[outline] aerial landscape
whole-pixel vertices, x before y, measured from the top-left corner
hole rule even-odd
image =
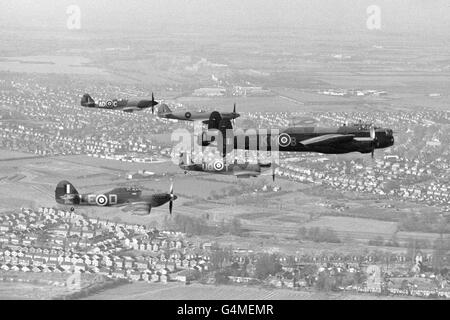
[[[265,23],[276,4],[271,0],[255,12],[263,21],[245,16],[258,2],[217,1],[217,5],[198,3],[168,1],[169,11],[161,1],[145,1],[127,6],[129,15],[122,15],[122,2],[117,1],[106,11],[110,18],[93,19],[103,5],[74,0],[81,10],[81,28],[67,28],[69,1],[56,4],[45,0],[41,8],[31,7],[26,14],[11,5],[0,5],[0,201],[0,300],[9,299],[256,299],[292,300],[325,299],[450,299],[450,136],[450,41],[448,28],[434,20],[430,28],[399,27],[388,1],[378,1],[382,11],[387,10],[381,29],[373,30],[366,26],[368,1],[361,1],[351,9],[350,22],[330,28],[341,16],[327,11],[333,1],[321,1],[318,8],[300,1],[303,20],[291,14],[282,20],[284,14],[298,5],[289,0],[272,13],[272,23]],[[157,112],[164,104],[172,113],[189,114],[202,110],[210,120],[214,111],[232,114],[233,128],[278,129],[293,127],[335,128],[368,125],[393,131],[394,144],[360,153],[279,152],[276,165],[267,170],[243,172],[243,177],[180,169],[173,133],[177,130],[193,131],[194,122],[161,117]],[[165,200],[141,209],[130,206],[77,206],[56,200],[55,189],[60,181],[69,181],[80,192],[105,193],[120,187]],[[82,96],[88,93],[94,100],[129,99],[121,110],[81,106]],[[160,10],[162,15],[148,21],[139,13],[142,8]],[[431,12],[425,1],[412,1],[407,11],[423,5],[425,13],[417,21]],[[144,96],[148,104],[140,109],[132,100]],[[9,14],[27,18],[23,25],[12,22]],[[323,16],[307,17],[316,9],[328,12]],[[258,164],[257,170],[270,166]]]

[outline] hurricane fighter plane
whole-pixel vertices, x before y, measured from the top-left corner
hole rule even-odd
[[[166,104],[162,104],[158,109],[157,115],[161,118],[171,119],[175,120],[192,121],[201,121],[205,124],[208,124],[211,116],[212,112],[198,111],[186,111],[172,112]],[[230,121],[240,117],[240,114],[236,112],[236,104],[234,104],[233,112],[224,113],[220,112],[214,111],[220,114],[221,118]]]
[[[190,171],[204,172],[216,174],[228,175],[232,175],[238,178],[245,178],[256,177],[262,174],[264,170],[266,170],[271,167],[273,168],[272,164],[270,163],[265,164],[261,163],[251,164],[253,163],[243,163],[241,164],[236,161],[233,163],[227,163],[226,158],[220,159],[216,159],[210,162],[204,161],[200,164],[201,163],[196,163],[189,157],[188,153],[181,153],[180,156],[179,167],[187,172]],[[272,169],[272,177],[274,180],[275,173]]]
[[[126,112],[131,112],[143,110],[147,108],[151,108],[154,114],[154,107],[159,104],[154,99],[153,92],[151,99],[147,98],[121,99],[115,99],[101,100],[96,103],[92,97],[88,94],[84,94],[81,100],[81,106],[90,108],[94,108],[116,110],[120,110]]]
[[[371,153],[373,158],[375,149],[387,148],[394,145],[393,129],[376,127],[372,125],[362,123],[337,127],[291,127],[280,131],[276,134],[273,134],[255,130],[254,133],[248,134],[244,132],[234,132],[233,127],[230,121],[222,118],[220,114],[212,112],[209,122],[208,131],[204,132],[200,137],[200,142],[204,147],[215,141],[217,131],[221,132],[223,150],[220,151],[224,154],[233,149],[254,150],[289,152],[315,152],[327,154],[340,154],[354,152],[367,153]]]
[[[138,208],[144,206],[148,215],[153,208],[169,203],[169,211],[172,215],[173,201],[177,199],[177,196],[173,194],[173,184],[171,184],[169,193],[162,193],[150,195],[142,195],[142,191],[136,188],[122,187],[115,188],[108,192],[95,194],[97,193],[80,194],[70,182],[66,181],[62,181],[57,184],[55,191],[55,199],[58,204],[60,204],[71,207],[71,211],[73,211],[75,206],[84,206],[117,207],[129,205]]]

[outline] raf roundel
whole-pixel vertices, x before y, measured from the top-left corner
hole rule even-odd
[[[289,146],[291,143],[291,138],[288,134],[284,133],[279,136],[278,141],[280,146],[285,147]]]
[[[104,195],[99,195],[96,197],[96,201],[97,205],[102,206],[108,205],[107,204],[108,200],[106,196]]]
[[[190,112],[186,112],[185,115],[185,116],[187,119],[191,118],[191,113]]]
[[[224,165],[222,161],[218,160],[214,162],[214,169],[217,171],[221,171],[223,169]]]
[[[113,105],[113,102],[110,100],[107,101],[107,106],[110,107]]]

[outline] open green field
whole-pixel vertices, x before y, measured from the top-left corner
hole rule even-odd
[[[269,247],[275,250],[294,252],[300,250],[299,241],[296,237],[300,227],[314,227],[329,228],[335,231],[343,243],[336,245],[336,250],[348,250],[348,243],[363,245],[357,250],[363,250],[368,241],[380,236],[387,240],[395,234],[399,240],[414,238],[433,240],[438,234],[433,234],[397,232],[396,216],[401,212],[421,212],[422,206],[411,203],[398,203],[394,201],[386,201],[393,207],[386,207],[374,197],[363,197],[356,193],[331,192],[321,187],[280,179],[273,183],[270,177],[262,176],[258,178],[239,180],[231,176],[210,175],[202,173],[185,174],[171,162],[140,164],[101,159],[84,156],[71,156],[44,158],[29,158],[22,154],[9,152],[8,157],[16,160],[3,160],[0,172],[0,212],[7,212],[22,207],[57,206],[54,199],[54,189],[59,180],[70,180],[81,193],[108,191],[117,186],[140,186],[148,194],[163,192],[168,192],[171,178],[174,182],[174,191],[179,197],[175,202],[172,219],[175,215],[187,215],[200,218],[207,217],[207,223],[212,226],[218,225],[223,221],[239,218],[248,236],[244,238],[228,238],[223,240],[239,247],[253,241],[256,247],[260,246],[261,241],[270,241]],[[168,212],[168,206],[154,208],[149,216],[134,215],[126,208],[103,208],[95,207],[77,207],[78,211],[93,217],[132,223],[139,223],[162,228]],[[146,169],[157,174],[148,178],[136,180],[126,180],[127,173]],[[271,187],[275,185],[282,188],[279,192],[254,192],[255,185]],[[322,243],[304,244],[300,246],[322,250]],[[238,195],[227,195],[231,189],[239,190]]]
[[[47,285],[40,285],[28,283],[12,282],[0,282],[0,300],[48,300],[60,295],[68,292],[64,287],[58,287]]]
[[[85,298],[91,300],[113,300],[117,299],[130,300],[183,300],[187,299],[194,300],[229,300],[231,296],[236,300],[321,300],[325,299],[330,300],[356,300],[391,299],[393,298],[371,295],[363,295],[348,293],[338,293],[340,294],[288,290],[286,289],[278,289],[274,290],[255,287],[224,285],[217,286],[196,284],[186,285],[176,283],[160,284],[135,283],[122,286]],[[401,299],[408,299],[407,297]]]

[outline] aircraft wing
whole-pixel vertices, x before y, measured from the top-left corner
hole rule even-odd
[[[324,135],[300,141],[301,144],[305,146],[312,146],[316,145],[316,146],[320,145],[335,144],[350,142],[354,139],[355,136],[351,134],[326,134],[328,135]]]
[[[260,175],[260,172],[245,170],[241,171],[237,171],[233,172],[233,175],[239,178],[240,177],[251,177]]]
[[[135,202],[129,203],[129,207],[133,210],[133,215],[146,215],[150,214],[152,207],[148,202],[144,201],[138,201],[140,202]]]

